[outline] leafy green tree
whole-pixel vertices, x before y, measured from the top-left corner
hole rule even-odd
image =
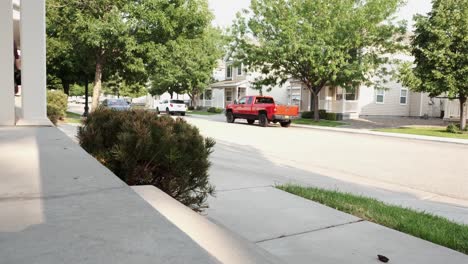
[[[186,93],[189,95],[194,105],[196,106],[198,97],[208,87],[211,82],[213,71],[217,64],[217,61],[222,58],[225,39],[219,30],[208,27],[205,32],[198,37],[193,39],[182,38],[169,42],[166,46],[167,50],[161,59],[165,62],[163,67],[157,67],[152,74],[152,86],[151,93],[155,95],[159,95],[166,92],[179,94]]]
[[[64,1],[50,0],[46,2],[47,14],[47,61],[48,81],[49,87],[56,89],[59,81],[66,95],[70,95],[70,88],[73,83],[83,83],[92,81],[93,69],[93,63],[90,58],[89,49],[81,43],[69,29],[69,25],[75,22],[67,16],[63,16],[62,11],[68,7],[60,5]]]
[[[112,94],[118,96],[128,97],[135,98],[143,96],[147,94],[147,90],[145,86],[138,83],[129,83],[123,78],[118,75],[112,75],[103,85],[103,89],[104,93],[108,94]]]
[[[415,59],[414,63],[415,67],[409,63],[403,65],[400,76],[403,83],[418,92],[428,92],[432,96],[437,96],[445,93],[450,98],[459,99],[460,103],[460,126],[462,130],[466,128],[466,105],[468,94],[468,2],[461,0],[435,0],[433,3],[433,10],[426,16],[420,15],[416,16],[416,28],[415,35],[411,44],[411,51]]]
[[[147,69],[163,68],[165,61],[161,60],[166,49],[168,43],[181,37],[191,39],[195,38],[202,34],[211,20],[211,14],[206,0],[99,0],[49,0],[49,5],[52,11],[63,17],[63,26],[59,27],[58,33],[68,40],[73,40],[82,50],[74,50],[75,46],[64,48],[65,54],[69,51],[78,53],[78,58],[93,62],[94,77],[93,100],[92,108],[97,108],[104,79],[118,75],[125,81],[125,85],[119,86],[132,88],[145,86],[148,81]]]
[[[354,89],[363,83],[370,85],[381,85],[377,80],[385,80],[384,76],[389,72],[384,66],[390,62],[390,56],[382,56],[386,54],[393,53],[402,47],[398,44],[407,29],[404,23],[395,23],[391,18],[403,1],[398,0],[251,0],[251,13],[240,14],[232,32],[235,39],[233,46],[234,58],[252,70],[260,72],[262,76],[257,85],[268,86],[283,84],[291,78],[301,81],[311,93],[314,99],[315,120],[319,120],[319,99],[318,95],[323,88],[329,86],[340,86],[347,89]]]
[[[52,38],[49,43],[58,45],[51,46],[52,50],[51,54],[60,51],[55,60],[50,63],[59,69],[66,70],[66,73],[72,76],[78,75],[87,76],[87,71],[82,71],[80,65],[89,65],[88,61],[93,66],[94,78],[92,109],[97,109],[104,74],[110,74],[116,71],[124,72],[126,76],[141,76],[145,71],[143,60],[136,55],[137,45],[135,38],[131,33],[132,25],[136,23],[129,12],[131,5],[142,1],[108,0],[49,0],[48,4],[49,18],[57,18],[51,21],[50,26],[56,28],[56,34],[60,39],[56,43]],[[87,79],[82,81],[87,85]],[[147,81],[143,78],[142,83]]]

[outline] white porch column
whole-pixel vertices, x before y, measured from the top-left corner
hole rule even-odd
[[[10,126],[15,124],[15,111],[14,88],[14,65],[13,44],[14,40],[13,35],[13,9],[12,0],[0,0],[0,126]]]
[[[47,126],[52,124],[47,118],[46,107],[46,61],[45,12],[45,0],[21,0],[21,19],[20,23],[21,33],[22,76],[22,115],[17,125]]]

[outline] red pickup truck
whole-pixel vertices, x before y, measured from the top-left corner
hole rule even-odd
[[[226,118],[228,123],[232,123],[237,119],[246,119],[249,124],[253,124],[258,119],[260,126],[267,127],[269,122],[280,123],[282,127],[289,127],[292,120],[297,118],[299,114],[298,106],[277,105],[272,97],[262,96],[246,96],[233,104],[229,104],[226,108]]]

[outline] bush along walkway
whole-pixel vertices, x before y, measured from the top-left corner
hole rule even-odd
[[[331,191],[308,187],[310,188],[293,185],[277,186],[280,189],[299,196],[325,205],[353,215],[365,220],[379,224],[399,231],[463,253],[468,255],[468,226],[455,223],[441,217],[435,216],[430,214],[396,206],[388,205],[382,202],[373,199],[335,191]]]

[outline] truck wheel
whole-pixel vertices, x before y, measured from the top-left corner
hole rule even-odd
[[[283,122],[282,122],[279,124],[283,127],[290,127],[291,123],[291,120]]]
[[[252,125],[253,123],[254,125],[255,120],[253,119],[249,119],[247,120],[248,124]]]
[[[183,112],[182,111],[181,116],[185,116],[186,114],[187,113]]]
[[[166,108],[166,113],[167,115],[171,115],[169,108]]]
[[[234,123],[235,119],[233,113],[231,112],[227,112],[226,115],[226,121],[229,123]]]
[[[259,116],[259,123],[261,127],[267,127],[269,122],[268,123],[268,119],[266,115],[262,113]]]

